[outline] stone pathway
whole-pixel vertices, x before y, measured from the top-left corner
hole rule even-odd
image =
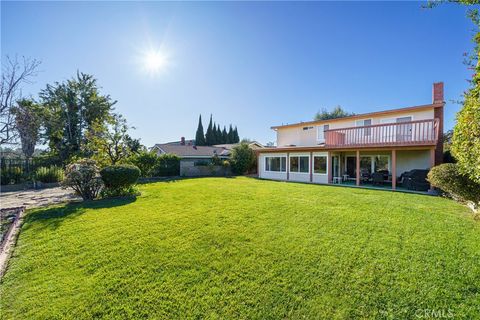
[[[73,191],[68,189],[66,190],[59,187],[52,188],[20,191],[0,193],[0,208],[6,208],[24,206],[28,209],[38,207],[80,199],[78,196],[74,195]]]

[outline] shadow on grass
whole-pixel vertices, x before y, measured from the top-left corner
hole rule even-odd
[[[55,229],[59,227],[64,220],[68,219],[72,219],[80,215],[86,211],[86,209],[98,209],[109,208],[126,205],[136,201],[136,197],[125,197],[123,198],[104,199],[98,200],[88,201],[69,203],[62,206],[56,206],[43,209],[38,209],[26,215],[24,219],[24,225],[22,229],[26,230],[32,227],[41,225],[42,228],[51,228]]]

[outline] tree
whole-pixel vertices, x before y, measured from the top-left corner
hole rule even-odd
[[[40,97],[45,107],[45,135],[49,142],[49,146],[53,154],[57,155],[60,159],[64,163],[73,157],[79,157],[90,156],[89,149],[84,146],[87,144],[86,133],[98,132],[99,129],[106,128],[106,124],[112,117],[113,106],[116,102],[111,99],[109,95],[102,95],[96,80],[92,75],[77,72],[76,77],[61,83],[56,82],[40,92]]]
[[[130,152],[134,154],[138,154],[143,151],[147,149],[146,148],[145,146],[141,144],[140,139],[136,139],[127,134],[125,137],[125,142]]]
[[[30,99],[22,99],[18,101],[17,106],[12,109],[15,119],[15,127],[20,137],[22,152],[26,158],[31,158],[35,150],[35,147],[39,139],[39,136],[41,124],[41,110],[39,105]]]
[[[104,124],[100,123],[96,124],[93,130],[87,133],[88,142],[87,147],[93,153],[92,158],[102,167],[108,165],[115,165],[131,156],[131,150],[129,149],[128,140],[129,137],[127,133],[129,128],[125,119],[122,116],[115,114],[105,129]]]
[[[200,115],[197,129],[195,139],[195,144],[199,146],[201,146],[205,145],[205,137],[202,122],[201,115]]]
[[[475,31],[473,37],[473,41],[475,44],[473,52],[469,57],[468,55],[465,62],[470,69],[475,70],[470,83],[470,88],[464,95],[463,107],[457,114],[457,120],[453,133],[451,150],[458,164],[459,172],[465,175],[477,183],[480,183],[480,64],[479,60],[480,48],[480,16],[477,5],[480,5],[480,0],[462,0],[458,1],[448,1],[463,5],[470,6],[467,12],[468,17],[471,19],[475,26]],[[447,1],[429,1],[427,7],[432,8],[439,4]]]
[[[215,122],[213,122],[212,137],[211,145],[214,145],[218,143],[218,135],[217,126]]]
[[[323,108],[315,114],[314,119],[315,120],[327,120],[345,117],[354,115],[354,113],[350,113],[344,110],[343,109],[342,107],[338,105],[338,106],[334,107],[332,111],[329,111],[325,108]]]
[[[209,124],[207,128],[207,130],[205,136],[205,145],[207,145],[209,146],[213,144],[214,143],[212,143],[214,139],[213,132],[213,123],[212,116],[211,114]]]
[[[234,138],[235,140],[233,129],[232,124],[229,125],[228,137],[227,143],[231,144],[234,143]]]
[[[239,143],[240,141],[240,140],[237,127],[235,125],[235,129],[233,131],[233,143]]]
[[[222,131],[222,143],[226,144],[230,143],[228,141],[228,134],[226,130],[226,126],[225,125]]]
[[[215,144],[221,144],[223,143],[221,129],[220,131],[220,126],[218,123],[215,130]]]
[[[232,151],[231,161],[232,163],[232,170],[237,174],[244,174],[250,170],[255,166],[255,159],[256,159],[254,151],[250,148],[248,144],[242,143],[233,148]]]
[[[15,118],[13,111],[16,101],[21,99],[21,85],[31,83],[32,78],[37,75],[37,69],[40,64],[40,61],[23,57],[21,61],[16,57],[12,60],[8,55],[2,64],[2,73],[0,87],[0,144],[13,143],[17,136],[18,131],[15,128]]]

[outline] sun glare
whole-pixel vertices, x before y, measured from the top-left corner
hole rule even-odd
[[[151,51],[147,52],[144,58],[144,66],[146,71],[153,74],[161,71],[165,69],[168,64],[168,60],[166,55],[158,51]]]

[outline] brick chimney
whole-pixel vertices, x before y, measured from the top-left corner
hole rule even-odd
[[[434,117],[439,120],[438,129],[439,135],[436,146],[435,151],[435,165],[440,165],[443,161],[443,141],[444,119],[444,82],[438,82],[433,84],[432,99],[432,104],[440,104],[440,106],[437,105],[434,109]]]
[[[433,84],[432,98],[432,102],[433,104],[438,103],[443,103],[444,101],[444,83],[442,82],[438,82]]]
[[[180,145],[181,143],[181,145],[185,145],[185,137],[181,137]]]

